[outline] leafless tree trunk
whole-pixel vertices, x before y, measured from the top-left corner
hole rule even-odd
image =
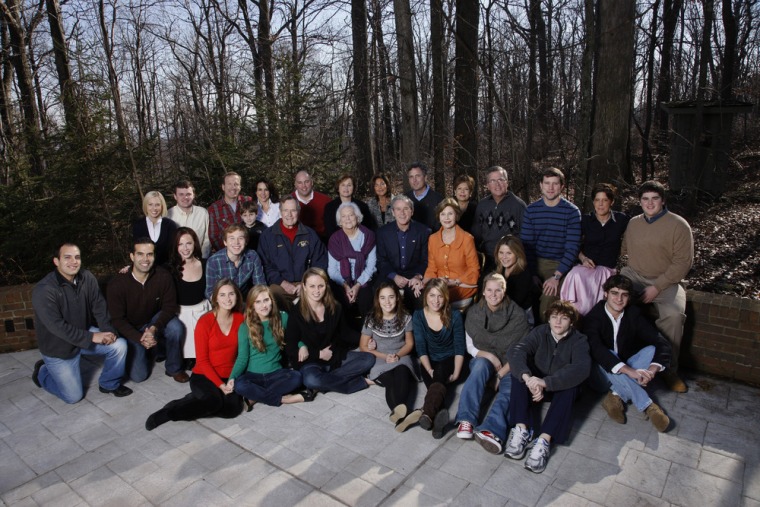
[[[39,112],[35,96],[35,88],[33,82],[33,75],[27,50],[27,32],[20,15],[21,6],[17,0],[7,0],[0,5],[9,32],[10,52],[10,61],[14,68],[16,76],[24,129],[26,148],[31,174],[38,176],[43,175],[45,163],[41,153],[41,139]]]
[[[658,31],[658,21],[660,0],[655,0],[651,10],[650,38],[646,56],[647,60],[646,69],[646,78],[645,91],[646,95],[645,108],[645,122],[642,135],[641,174],[642,181],[647,180],[647,167],[650,166],[652,176],[654,173],[654,162],[652,158],[651,142],[651,129],[653,121],[653,105],[655,53],[657,45]]]
[[[354,139],[357,174],[359,181],[369,181],[374,173],[374,161],[370,122],[369,80],[367,29],[367,13],[366,0],[351,0],[351,14],[353,45],[354,109]]]
[[[682,6],[682,0],[663,0],[663,36],[657,92],[657,106],[671,101],[672,79],[672,61],[674,38],[679,16]],[[657,117],[657,127],[661,130],[666,129],[668,124],[668,118],[667,113],[660,108]]]
[[[634,60],[634,40],[635,0],[620,0],[613,2],[599,2],[599,43],[594,104],[594,118],[591,139],[591,154],[587,184],[591,186],[598,182],[618,182],[622,179],[633,182],[630,166],[630,127],[632,87],[632,75]]]
[[[409,0],[394,0],[394,6],[398,52],[398,69],[400,85],[401,119],[400,129],[401,145],[401,159],[405,165],[419,158],[418,114],[417,101],[416,70],[415,66],[413,33],[411,19],[411,10]]]
[[[722,0],[722,16],[725,39],[725,45],[723,57],[723,64],[720,89],[720,96],[723,101],[727,101],[733,98],[733,85],[736,68],[736,48],[738,36],[738,30],[736,18],[733,11],[733,0]]]
[[[432,82],[432,137],[433,165],[435,169],[435,187],[441,190],[445,188],[445,159],[446,143],[448,136],[448,124],[446,110],[446,56],[444,26],[444,18],[442,0],[430,0],[431,34]]]
[[[473,177],[477,177],[478,129],[478,44],[479,4],[478,0],[456,0],[456,11],[455,114],[455,173],[466,173]]]
[[[384,35],[382,27],[382,13],[379,0],[372,0],[370,4],[372,11],[371,23],[374,41],[377,52],[377,63],[376,70],[378,77],[382,114],[378,111],[376,121],[382,124],[382,128],[376,128],[376,137],[377,167],[384,169],[386,158],[397,162],[399,156],[394,131],[394,123],[392,111],[392,91],[389,82],[391,76],[388,51],[384,42]]]
[[[119,87],[118,76],[114,65],[113,58],[112,33],[108,28],[106,22],[106,16],[104,0],[98,0],[98,17],[101,33],[103,47],[108,73],[109,84],[112,97],[117,126],[117,135],[124,146],[130,161],[131,171],[138,191],[141,197],[144,196],[141,180],[134,157],[132,144],[124,117]],[[116,19],[116,9],[114,5],[111,12],[111,29],[113,29]]]
[[[594,0],[584,0],[584,39],[582,59],[581,79],[580,92],[581,90],[578,153],[578,166],[579,170],[578,181],[585,183],[580,189],[580,194],[577,203],[583,203],[583,207],[587,209],[591,199],[589,195],[591,190],[590,181],[591,134],[593,130],[594,104],[593,84],[594,62],[597,49],[597,24]]]

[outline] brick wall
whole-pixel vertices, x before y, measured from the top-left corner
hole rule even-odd
[[[760,301],[687,290],[687,320],[681,355],[681,364],[697,370],[753,384],[760,385]],[[0,349],[1,353],[37,347],[33,327],[33,312],[31,302],[31,292],[33,284],[0,288]]]
[[[36,348],[36,340],[33,325],[33,312],[31,300],[32,284],[18,286],[0,287],[0,352],[8,352]]]
[[[695,291],[687,291],[687,319],[681,355],[681,363],[701,371],[753,384],[760,385],[760,301]]]

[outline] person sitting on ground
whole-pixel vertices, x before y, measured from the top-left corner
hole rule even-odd
[[[444,279],[436,278],[428,283],[423,293],[424,307],[413,314],[413,324],[415,344],[422,368],[422,378],[427,388],[419,425],[426,430],[432,430],[433,439],[441,439],[449,420],[448,410],[444,406],[447,388],[453,385],[462,375],[466,350],[465,335],[462,317],[460,311],[452,311],[449,298],[448,285]]]
[[[386,402],[391,411],[389,418],[392,423],[396,425],[396,431],[402,432],[418,421],[422,413],[419,409],[410,412],[407,404],[412,390],[418,381],[414,372],[414,366],[410,355],[414,346],[411,317],[404,308],[399,289],[391,282],[387,281],[380,284],[375,293],[372,313],[367,316],[360,339],[360,349],[375,356],[375,364],[367,377],[385,389]]]
[[[366,203],[355,198],[356,182],[355,178],[349,174],[343,174],[338,179],[336,183],[336,189],[339,196],[326,204],[324,211],[324,219],[326,238],[331,238],[333,234],[341,228],[340,218],[337,215],[338,209],[342,204],[351,203],[355,204],[359,210],[358,216],[362,217],[359,221],[363,226],[372,231],[376,230],[378,226]]]
[[[368,228],[360,224],[363,215],[356,204],[351,202],[341,204],[336,213],[341,228],[332,235],[328,243],[328,271],[334,293],[348,315],[363,317],[370,311],[373,296],[372,285],[372,280],[376,270],[377,259],[375,241],[375,234]]]
[[[246,227],[241,224],[232,224],[226,228],[223,234],[223,243],[224,247],[212,255],[207,262],[206,271],[206,296],[209,297],[217,281],[223,278],[230,278],[240,290],[244,297],[253,285],[262,284],[266,281],[262,264],[259,254],[255,251],[246,249],[248,234]]]
[[[166,202],[162,194],[157,191],[150,191],[145,194],[142,204],[142,209],[145,217],[138,219],[133,222],[133,240],[142,237],[149,237],[155,243],[155,262],[157,266],[162,266],[168,262],[177,228],[177,224],[172,220],[167,217],[167,207]]]
[[[145,237],[134,240],[130,254],[132,264],[127,272],[118,274],[110,280],[107,291],[107,303],[112,323],[120,336],[127,339],[128,350],[126,372],[127,377],[135,382],[142,382],[150,376],[154,361],[165,357],[165,373],[176,381],[182,383],[188,382],[189,377],[185,371],[182,357],[184,329],[177,316],[179,309],[176,298],[176,290],[172,276],[165,268],[155,265],[155,246],[150,238]]]
[[[530,449],[529,455],[525,463],[525,468],[535,473],[543,473],[548,463],[551,444],[564,444],[569,434],[572,423],[572,409],[573,403],[580,391],[580,386],[590,373],[591,361],[587,337],[572,327],[579,317],[573,305],[564,301],[555,301],[548,307],[545,318],[549,323],[536,327],[507,353],[512,376],[509,418],[515,425],[510,434],[505,452],[506,457],[518,460],[523,458]],[[540,422],[533,420],[533,404],[543,401],[545,397],[551,399],[551,404],[541,425],[541,434],[531,442],[532,431]]]
[[[461,211],[455,199],[447,198],[440,202],[436,208],[437,221],[441,224],[441,228],[430,236],[428,242],[428,262],[422,284],[427,284],[430,279],[439,278],[445,280],[449,288],[449,295],[451,302],[457,306],[461,302],[470,301],[477,292],[477,284],[480,273],[480,264],[472,235],[467,232],[457,225]]]
[[[291,313],[285,337],[290,364],[300,371],[306,388],[324,392],[332,391],[344,394],[350,394],[366,388],[370,385],[364,377],[376,362],[372,354],[353,350],[359,345],[358,333],[350,328],[345,321],[341,305],[336,301],[329,286],[329,279],[326,272],[320,268],[310,268],[303,274],[302,285],[302,293],[297,308]]]
[[[459,226],[468,233],[472,234],[477,204],[472,198],[475,188],[475,179],[466,174],[461,174],[455,178],[453,183],[454,193],[454,197],[459,205],[460,211]]]
[[[226,383],[237,356],[238,330],[243,320],[242,310],[242,295],[231,279],[223,278],[215,284],[211,297],[212,310],[199,319],[195,334],[197,359],[189,382],[191,392],[181,399],[170,402],[147,418],[145,427],[149,432],[168,421],[191,421],[204,417],[234,418],[242,412],[242,398]]]
[[[257,250],[260,237],[263,232],[268,226],[257,220],[258,206],[256,202],[252,200],[241,203],[241,217],[243,224],[247,230],[248,236],[247,249],[255,251]]]
[[[624,405],[631,401],[638,411],[647,415],[658,432],[665,432],[670,424],[670,419],[656,403],[650,398],[645,389],[658,373],[666,369],[670,365],[671,348],[669,343],[641,313],[639,308],[629,304],[633,288],[632,280],[623,275],[612,275],[604,284],[604,300],[597,303],[584,319],[584,331],[588,338],[593,360],[611,386],[602,404],[611,419],[621,424],[625,423]]]
[[[497,273],[491,273],[484,278],[483,298],[479,302],[468,309],[465,321],[466,342],[468,351],[472,357],[469,364],[469,374],[460,395],[460,401],[457,415],[458,427],[457,437],[463,439],[472,439],[474,428],[478,423],[485,388],[492,379],[496,378],[496,398],[486,418],[475,435],[478,441],[488,450],[494,441],[499,444],[505,440],[507,429],[507,419],[511,388],[510,367],[506,357],[508,349],[527,334],[529,330],[524,311],[506,296],[507,283],[503,276]]]
[[[582,216],[581,222],[582,236],[581,250],[578,255],[579,264],[574,266],[567,275],[562,285],[560,297],[573,303],[581,315],[586,315],[596,303],[603,299],[603,285],[606,279],[615,274],[623,237],[629,221],[628,215],[611,209],[616,199],[616,188],[610,184],[600,183],[594,186],[592,190],[594,211]]]
[[[300,207],[298,200],[290,195],[285,195],[280,202],[281,219],[263,233],[260,239],[258,251],[265,269],[266,281],[269,285],[279,308],[289,312],[292,308],[293,301],[300,296],[302,275],[310,267],[328,268],[328,262],[325,247],[315,231],[299,221]]]
[[[178,317],[185,329],[185,335],[183,349],[183,356],[186,362],[194,362],[196,355],[194,333],[198,320],[211,309],[205,294],[206,285],[205,268],[206,261],[201,258],[201,248],[199,239],[193,229],[186,227],[180,227],[176,234],[169,267],[172,273],[177,291],[177,302],[179,306],[179,313]]]
[[[497,267],[496,271],[504,276],[507,281],[507,296],[525,310],[528,323],[532,328],[535,321],[533,310],[537,303],[541,292],[534,283],[528,267],[525,251],[521,240],[517,236],[505,235],[496,244],[494,255]]]
[[[127,356],[127,344],[123,338],[119,338],[108,313],[105,300],[92,273],[81,268],[81,251],[74,243],[64,243],[54,252],[53,261],[56,269],[44,277],[33,289],[32,301],[37,342],[42,358],[36,362],[32,377],[33,383],[67,403],[76,403],[84,397],[84,390],[80,368],[81,355],[101,355],[106,357],[98,382],[100,392],[120,397],[131,395],[133,391],[122,384]],[[93,320],[99,327],[91,327]]]
[[[243,397],[249,412],[257,401],[272,406],[310,401],[314,399],[314,391],[305,391],[292,395],[302,384],[302,378],[300,372],[283,367],[281,352],[285,344],[284,339],[288,321],[288,314],[278,310],[270,289],[264,285],[257,285],[249,293],[245,313],[245,322],[240,326],[238,336],[238,355],[227,384]]]
[[[391,208],[391,203],[393,196],[391,192],[391,186],[390,181],[385,174],[380,173],[373,176],[372,180],[372,185],[373,197],[369,198],[366,203],[378,227],[381,227],[395,220]]]

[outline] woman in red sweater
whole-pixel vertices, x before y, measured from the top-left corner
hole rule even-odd
[[[226,383],[235,363],[238,347],[238,329],[243,321],[242,306],[242,297],[239,290],[229,278],[223,278],[215,284],[211,298],[212,310],[201,317],[198,321],[195,332],[196,362],[190,381],[191,393],[183,398],[170,402],[158,411],[150,415],[146,421],[145,426],[148,432],[169,421],[194,420],[202,417],[215,416],[226,418],[234,418],[242,412],[242,398]]]

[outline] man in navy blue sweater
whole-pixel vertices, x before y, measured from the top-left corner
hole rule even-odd
[[[562,278],[570,271],[579,252],[581,236],[581,214],[576,206],[561,196],[565,185],[565,175],[558,168],[548,168],[541,172],[540,186],[542,198],[531,204],[525,210],[520,236],[524,244],[529,268],[537,283],[543,284],[540,308],[541,319],[551,303],[558,299]]]

